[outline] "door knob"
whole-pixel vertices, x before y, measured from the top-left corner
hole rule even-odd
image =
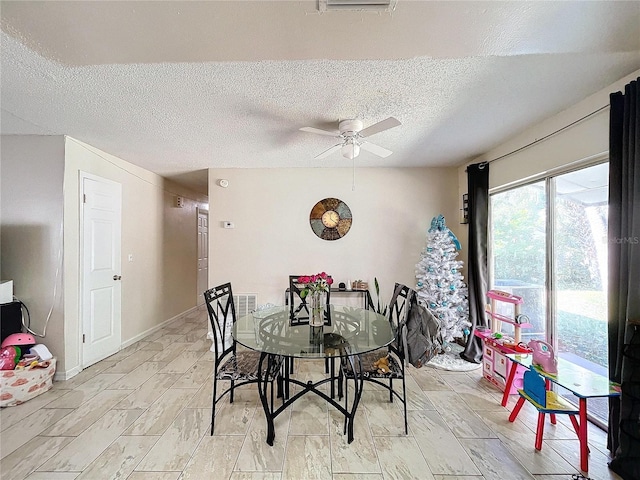
[[[121,276],[119,275],[114,275],[113,278],[114,281],[121,280]]]

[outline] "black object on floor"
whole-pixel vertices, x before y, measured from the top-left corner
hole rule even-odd
[[[20,302],[12,302],[4,304],[0,304],[0,343],[8,336],[15,333],[20,333],[22,330],[22,311]]]

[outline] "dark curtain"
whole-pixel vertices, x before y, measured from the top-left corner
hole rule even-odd
[[[626,480],[640,478],[640,102],[638,98],[638,79],[625,87],[625,93],[617,92],[610,95],[609,197],[608,254],[609,269],[608,284],[609,375],[611,380],[622,384],[622,397],[610,399],[608,448],[615,454],[608,467]]]
[[[469,317],[472,326],[464,351],[460,353],[461,358],[469,362],[480,363],[482,359],[482,341],[473,334],[477,326],[486,326],[485,308],[488,279],[487,252],[488,226],[489,180],[489,163],[474,164],[467,167],[468,183],[469,229],[468,240],[469,244],[468,267]]]

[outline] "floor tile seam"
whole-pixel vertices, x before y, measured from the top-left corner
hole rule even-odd
[[[117,437],[91,462],[81,471],[80,476],[84,472],[90,470],[93,464],[98,461],[101,456],[116,442],[122,437],[135,436],[133,435],[125,435],[124,432]],[[146,437],[156,437],[155,441],[149,447],[145,454],[141,456],[137,463],[131,468],[131,472],[129,476],[135,471],[135,469],[143,460],[155,445],[157,444],[161,437],[161,435],[143,435]],[[125,428],[125,430],[131,426],[131,424]]]
[[[144,433],[139,435],[146,436],[146,435],[153,436],[158,435],[162,436],[169,429],[173,423],[178,417],[187,407],[181,406],[176,412],[175,417],[174,415],[168,423],[167,421],[167,426],[163,429],[161,433],[155,434],[150,434]],[[137,418],[137,419],[143,416],[149,409],[149,408],[143,411]],[[131,428],[135,422],[134,421],[127,429]],[[152,426],[153,427],[158,422],[154,422]],[[161,414],[167,411],[164,409]],[[163,415],[159,415],[158,418],[159,418]],[[122,410],[128,410],[127,408]]]
[[[474,455],[472,455],[467,447],[461,442],[460,443],[460,438],[456,437],[456,440],[460,445],[463,450],[467,456],[471,461],[473,465],[480,474],[480,475],[484,476],[483,471],[482,465],[477,462],[474,458]],[[502,443],[499,439],[488,439],[491,440],[496,440]],[[519,465],[520,463],[514,456],[514,458]],[[474,439],[466,439],[469,440],[476,440]],[[528,473],[526,469],[524,470]],[[523,468],[521,464],[522,469]]]
[[[373,432],[371,426],[371,421],[369,415],[365,410],[365,415],[367,428],[372,447],[375,454],[377,464],[380,474],[384,476],[381,462],[379,457],[378,452],[375,446],[375,442],[373,436]],[[355,437],[355,430],[354,435]],[[333,467],[332,470],[333,473]]]
[[[52,455],[48,457],[45,457],[34,466],[30,467],[30,471],[26,474],[25,478],[29,477],[34,472],[38,471],[38,468],[45,464],[48,461],[73,440],[68,440],[65,445]],[[45,439],[53,439],[58,437],[49,437],[38,435],[32,438],[34,439],[38,437],[41,437]],[[76,438],[74,437],[59,437],[61,438]],[[2,473],[0,470],[0,476]],[[1,459],[0,462],[1,465]]]
[[[457,417],[457,412],[454,410],[450,410],[442,408],[438,408],[436,405],[436,412],[440,414],[443,418],[449,415],[456,415]],[[472,419],[483,420],[481,416],[471,409],[467,409],[463,412],[466,414],[470,414]],[[486,422],[482,422],[489,430],[493,432],[490,426],[486,425]],[[465,420],[463,416],[462,418],[463,422]]]
[[[128,424],[122,427],[122,431],[119,435],[115,436],[115,438],[96,455],[94,459],[81,470],[80,469],[80,474],[84,471],[89,469],[94,462],[97,461],[100,456],[116,442],[119,438],[123,436],[124,432],[138,419],[143,412]],[[45,472],[67,472],[67,470],[48,470]],[[49,458],[51,458],[60,453],[61,449],[53,456]],[[98,420],[92,424],[93,426]],[[64,448],[70,444],[66,444]],[[109,412],[107,411],[105,415]],[[76,439],[79,435],[75,437]],[[89,429],[87,428],[85,431]],[[38,471],[37,469],[34,471]],[[72,471],[75,472],[75,470]]]
[[[50,425],[38,433],[37,435],[48,436],[52,437],[63,436],[77,437],[82,433],[88,428],[103,417],[106,413],[106,411],[91,424],[76,435],[67,435],[63,434],[47,435],[45,434],[45,430],[50,431],[57,425],[80,408],[80,407],[68,409],[68,410],[72,410],[57,421],[54,424]],[[65,409],[53,409],[56,410],[67,410]]]
[[[562,453],[565,450],[556,448],[553,445],[554,442],[579,442],[578,440],[564,439],[551,439],[550,438],[551,442],[543,442],[542,448],[544,448],[545,444],[550,448],[557,454],[565,461],[574,468],[578,470],[578,473],[582,472],[579,468],[580,461],[579,456],[579,448],[576,448],[575,451],[577,453],[577,457],[573,459],[567,458],[567,455]],[[590,463],[593,460],[590,451],[589,456]],[[576,465],[572,464],[575,460]],[[578,445],[575,446],[578,447]]]
[[[505,446],[511,453],[513,457],[528,474],[535,478],[536,475],[571,475],[574,473],[580,473],[571,463],[570,461],[565,458],[557,452],[559,456],[563,459],[570,468],[574,470],[573,472],[568,474],[563,472],[558,474],[552,473],[554,474],[536,474],[526,467],[526,465],[520,461],[515,452],[515,451],[509,443],[503,443]]]
[[[203,441],[206,436],[210,436],[211,425],[210,423],[206,429],[205,429],[204,433],[200,438],[197,443],[197,444],[190,454],[188,461],[185,463],[184,467],[181,472],[179,478],[181,478],[193,460],[195,455]]]
[[[253,413],[251,417],[251,421],[248,424],[246,432],[242,435],[244,438],[242,442],[232,469],[232,473],[233,472],[242,470],[235,470],[238,466],[238,462],[240,454],[248,440],[254,422],[256,417],[257,408],[253,408]],[[209,427],[209,433],[210,431],[210,425]],[[284,456],[283,458],[283,464],[284,462]],[[213,416],[212,419],[213,422]],[[275,431],[275,426],[274,429]]]
[[[553,448],[549,445],[549,446],[569,467],[569,468],[573,470],[572,472],[568,474],[564,472],[560,473],[544,473],[546,474],[535,473],[531,472],[528,468],[527,471],[532,475],[569,475],[575,473],[580,473],[578,469],[567,459],[560,454],[557,450]],[[506,442],[502,441],[503,444],[512,455],[526,470],[524,463],[519,460],[518,455],[524,453],[521,445],[514,445],[513,442]],[[540,455],[537,451],[534,446],[534,441],[531,444],[531,449],[528,453],[535,455]]]

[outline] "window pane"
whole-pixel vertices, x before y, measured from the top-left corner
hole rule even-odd
[[[534,326],[530,329],[522,329],[522,341],[527,342],[531,339],[544,339],[546,328],[545,268],[546,222],[546,198],[544,182],[538,182],[491,196],[491,246],[493,273],[493,288],[509,292],[523,297],[522,313],[527,315]],[[511,316],[513,311],[497,312]],[[507,308],[507,304],[500,304]]]
[[[554,276],[558,355],[567,360],[607,376],[607,348],[607,301],[606,297],[607,261],[608,168],[608,164],[602,164],[555,177],[554,254]],[[606,398],[603,402],[589,401],[589,412],[607,422],[607,403]],[[602,408],[596,408],[600,402]]]

